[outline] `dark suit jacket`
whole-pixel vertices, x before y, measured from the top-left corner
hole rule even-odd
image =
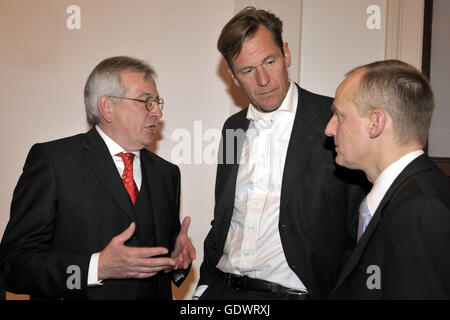
[[[426,155],[422,155],[408,165],[393,183],[382,200],[343,271],[338,284],[331,296],[336,299],[450,299],[450,180]]]
[[[4,283],[3,275],[2,274],[0,270],[0,300],[5,300],[6,298],[6,289]]]
[[[356,174],[344,175],[351,172],[341,168],[337,170],[334,160],[333,142],[324,135],[325,126],[331,117],[332,98],[316,95],[298,87],[299,92],[298,105],[287,153],[282,184],[279,223],[279,230],[282,244],[288,264],[304,284],[314,298],[326,298],[335,284],[342,267],[344,253],[355,244],[356,232],[349,234],[356,227],[358,206],[365,194],[360,185],[348,183],[337,176],[350,180]],[[214,218],[211,229],[204,242],[204,260],[201,267],[199,285],[213,285],[215,281],[219,281],[216,274],[216,266],[222,255],[233,212],[237,174],[239,166],[237,161],[241,154],[243,139],[233,137],[233,132],[246,131],[250,122],[246,118],[247,108],[230,117],[226,122],[222,134],[221,153],[217,170],[216,182]],[[361,174],[355,181],[364,181]],[[230,139],[238,140],[234,144]],[[234,148],[227,147],[233,144]]]
[[[125,244],[131,246],[162,246],[171,249],[180,227],[179,214],[180,173],[177,167],[143,148],[140,155],[143,183],[148,192],[140,192],[138,198],[147,204],[148,212],[137,212],[123,184],[105,143],[96,130],[92,129],[87,133],[46,143],[33,145],[29,153],[22,174],[15,189],[11,206],[11,217],[4,234],[0,249],[0,263],[8,291],[30,294],[34,298],[55,298],[59,297],[101,299],[144,299],[148,298],[171,299],[170,276],[162,273],[146,280],[105,280],[100,287],[87,287],[88,266],[91,254],[102,250],[113,237],[121,233],[135,220],[137,226],[135,235]],[[75,280],[67,278],[76,273],[68,266],[78,266],[81,273],[80,289],[69,289],[67,283]]]

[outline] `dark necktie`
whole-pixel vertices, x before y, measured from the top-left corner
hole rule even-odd
[[[133,203],[134,204],[136,200],[139,191],[133,177],[133,160],[135,155],[132,153],[122,153],[122,152],[115,155],[121,157],[124,162],[125,167],[124,168],[122,176],[122,180],[126,189],[128,192],[130,196]]]

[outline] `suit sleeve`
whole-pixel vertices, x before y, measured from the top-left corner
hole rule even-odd
[[[221,254],[218,249],[217,240],[219,231],[215,223],[217,217],[216,215],[219,211],[217,203],[223,191],[225,176],[223,172],[225,167],[230,165],[230,161],[233,163],[237,163],[237,149],[235,149],[234,144],[231,150],[233,154],[227,158],[227,139],[226,130],[232,126],[229,125],[230,117],[225,123],[222,129],[222,133],[219,147],[218,158],[218,163],[215,182],[215,200],[214,217],[210,224],[211,224],[211,228],[204,241],[204,254],[203,261],[200,267],[200,278],[196,287],[203,286],[209,286],[214,283],[216,276],[216,262]]]
[[[181,226],[180,225],[179,218],[180,200],[181,178],[180,169],[177,167],[176,174],[176,200],[175,198],[176,203],[175,208],[176,208],[175,213],[177,224],[175,228],[176,232],[173,237],[172,244],[172,248],[176,247],[175,246],[176,239],[178,235]],[[186,269],[182,269],[171,271],[172,279],[173,283],[178,287],[183,283],[190,271],[191,265]]]
[[[385,257],[384,270],[381,270],[382,284],[382,289],[387,299],[450,299],[450,257],[448,253],[450,249],[450,211],[442,202],[431,198],[421,197],[404,203],[395,209],[390,220],[388,229],[385,234]]]
[[[10,220],[5,231],[0,248],[0,266],[2,270],[7,288],[11,292],[28,294],[39,297],[74,297],[86,295],[87,290],[87,273],[90,254],[55,252],[51,249],[53,231],[58,215],[57,195],[58,187],[55,177],[54,168],[51,161],[44,151],[44,145],[37,144],[32,147],[27,158],[22,174],[14,191],[12,203]]]

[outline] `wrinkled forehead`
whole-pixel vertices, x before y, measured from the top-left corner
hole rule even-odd
[[[146,76],[146,73],[141,73],[125,70],[120,73],[120,82],[121,86],[125,92],[132,91],[143,91],[147,92],[152,95],[157,96],[157,91],[156,84],[154,80],[151,76]]]

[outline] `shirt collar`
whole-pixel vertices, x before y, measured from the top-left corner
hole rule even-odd
[[[95,125],[95,128],[99,134],[106,144],[111,156],[115,156],[117,154],[121,152],[126,152],[124,153],[130,152],[125,150],[122,147],[112,139],[105,133],[102,131],[98,125]],[[131,152],[136,155],[135,156],[139,158],[140,154],[140,151],[135,151]]]
[[[367,196],[367,202],[368,208],[372,216],[377,209],[381,201],[390,187],[394,181],[407,165],[425,152],[422,150],[416,150],[405,155],[398,160],[387,167],[380,175],[376,180],[371,190]]]
[[[295,114],[297,106],[297,102],[298,98],[296,87],[294,81],[290,81],[290,86],[286,95],[284,99],[279,108],[272,112],[266,113],[258,111],[256,107],[251,103],[249,105],[246,118],[253,121],[259,121],[260,119],[271,120],[275,114],[283,111]]]

